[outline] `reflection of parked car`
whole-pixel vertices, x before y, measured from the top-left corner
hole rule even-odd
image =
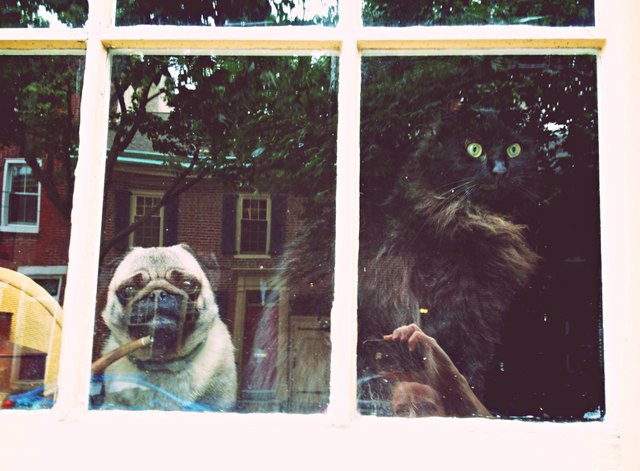
[[[62,323],[62,309],[55,299],[42,287],[26,275],[4,268],[0,268],[0,398],[8,394],[28,390],[41,385],[47,385],[47,390],[54,388],[57,376]]]

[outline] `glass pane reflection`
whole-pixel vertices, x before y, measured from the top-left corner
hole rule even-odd
[[[0,212],[0,408],[38,409],[51,407],[55,398],[62,323],[62,305],[68,260],[71,206],[74,183],[73,174],[77,159],[79,108],[84,61],[83,57],[26,57],[0,56],[0,114],[4,118],[0,132],[0,180],[2,187]]]
[[[321,412],[328,402],[329,318],[333,264],[315,256],[303,233],[329,220],[334,213],[336,89],[337,57],[180,57],[114,57],[111,114],[101,260],[100,297],[95,334],[93,408],[261,411],[266,412]],[[307,295],[317,285],[327,295],[324,303],[309,304]],[[325,230],[324,257],[332,257],[333,237]],[[103,357],[124,346],[126,351],[113,360]],[[302,258],[311,274],[307,280],[300,269]]]
[[[495,57],[366,58],[363,65],[360,263],[359,294],[359,342],[360,412],[367,414],[525,417],[549,420],[600,420],[604,413],[602,365],[596,86],[595,59],[590,56]]]
[[[291,1],[269,0],[246,0],[241,2],[225,0],[213,1],[193,1],[163,2],[132,0],[118,0],[116,21],[118,25],[154,24],[167,25],[216,26],[259,26],[282,25],[321,25],[334,26],[337,20],[338,0],[295,0]]]
[[[398,2],[382,0],[363,0],[363,23],[368,26],[463,25],[496,24],[520,24],[554,26],[594,26],[594,0],[510,0],[490,1],[468,0],[422,0],[407,2]]]
[[[84,0],[70,2],[50,1],[43,1],[39,2],[15,0],[7,0],[2,2],[0,9],[0,27],[10,28],[25,27],[47,28],[50,27],[56,28],[65,27],[82,27],[85,23],[87,19],[88,9],[88,2]]]

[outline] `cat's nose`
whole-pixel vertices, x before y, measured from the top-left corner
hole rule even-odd
[[[493,162],[491,170],[491,173],[498,176],[503,175],[507,173],[508,169],[507,165],[502,161],[498,160]]]

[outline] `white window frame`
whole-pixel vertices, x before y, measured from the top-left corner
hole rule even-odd
[[[2,193],[0,231],[5,232],[28,233],[39,233],[41,195],[41,186],[39,181],[37,185],[37,203],[36,220],[34,224],[14,223],[8,222],[9,212],[9,202],[10,188],[12,184],[9,168],[13,166],[29,167],[25,159],[19,158],[8,158],[5,161],[2,185]]]
[[[257,469],[266,467],[327,469],[347,465],[365,469],[394,469],[398,467],[522,469],[637,469],[640,462],[640,375],[638,371],[640,320],[635,292],[640,284],[640,246],[637,242],[640,162],[635,156],[639,104],[640,63],[637,58],[640,6],[636,0],[596,1],[597,27],[552,28],[523,26],[373,28],[361,27],[359,1],[340,1],[340,23],[336,28],[306,27],[189,28],[144,26],[114,28],[114,0],[91,0],[87,27],[75,30],[0,29],[0,48],[11,54],[86,53],[86,60],[81,109],[79,159],[76,174],[58,399],[52,411],[0,411],[0,453],[3,465],[11,469],[33,469],[50,465],[52,458],[70,467],[89,468],[141,467],[234,466]],[[501,54],[592,53],[598,54],[598,88],[605,378],[607,414],[602,422],[564,424],[484,419],[413,419],[358,417],[355,408],[356,387],[355,358],[358,218],[360,61],[362,54]],[[309,416],[170,413],[161,412],[87,411],[93,333],[108,115],[110,51],[128,51],[212,51],[238,54],[329,53],[340,56],[339,93],[335,296],[331,332],[332,348],[330,405],[326,414]],[[156,445],[170,441],[173,454],[168,454]]]
[[[236,212],[236,253],[235,258],[269,258],[270,254],[272,214],[272,201],[270,195],[255,194],[242,193],[238,194]],[[242,242],[242,236],[243,202],[247,200],[266,200],[267,205],[266,212],[266,223],[267,221],[265,251],[261,253],[244,252],[241,250]]]
[[[135,221],[137,205],[137,197],[143,197],[162,198],[163,193],[159,192],[138,190],[134,190],[131,192],[130,203],[130,216],[129,221],[132,225]],[[157,246],[164,246],[164,206],[162,206],[156,215],[160,220],[160,224],[158,238],[158,242]],[[128,241],[128,247],[130,248],[134,247],[135,231],[134,231],[129,234]]]

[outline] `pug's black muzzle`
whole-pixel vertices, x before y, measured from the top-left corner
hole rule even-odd
[[[171,359],[180,356],[182,349],[187,338],[193,332],[198,317],[195,305],[186,294],[169,292],[163,289],[155,289],[134,302],[130,306],[129,322],[127,328],[130,337],[135,339],[147,336],[151,336],[153,340],[150,353],[150,357],[154,359]]]

